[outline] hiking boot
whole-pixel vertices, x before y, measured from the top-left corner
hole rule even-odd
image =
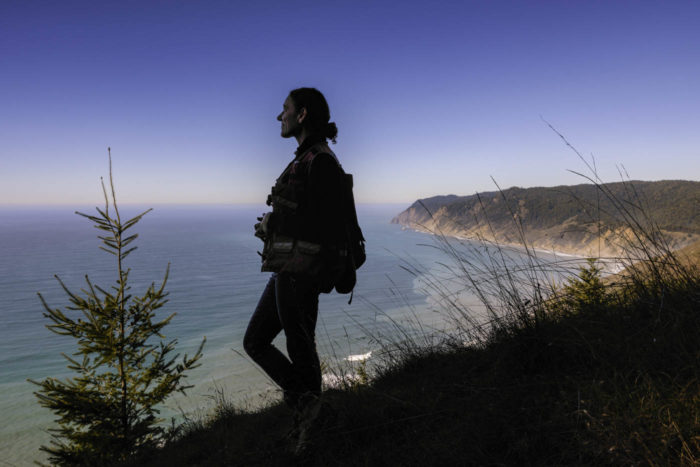
[[[294,409],[291,428],[287,431],[283,438],[285,440],[295,442],[298,438],[300,429],[301,421],[301,413]]]
[[[316,434],[318,426],[317,422],[322,406],[322,402],[319,396],[314,396],[305,403],[300,413],[300,421],[296,446],[294,452],[295,456],[302,456],[307,453],[312,443],[313,436]]]

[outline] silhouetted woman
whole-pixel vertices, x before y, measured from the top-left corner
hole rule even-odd
[[[244,347],[248,354],[282,389],[285,402],[295,411],[295,434],[299,437],[297,452],[306,448],[308,429],[320,410],[321,374],[315,339],[319,292],[329,292],[333,287],[333,278],[340,266],[337,249],[343,234],[339,208],[341,169],[335,155],[328,146],[327,139],[335,141],[338,132],[335,123],[330,122],[329,107],[322,93],[313,88],[299,88],[290,92],[277,119],[281,124],[281,136],[287,138],[294,137],[298,144],[293,159],[278,178],[267,201],[273,211],[264,215],[255,227],[257,236],[264,240],[262,270],[273,273],[264,290],[246,331]],[[272,341],[283,330],[285,335],[288,357],[272,345]]]

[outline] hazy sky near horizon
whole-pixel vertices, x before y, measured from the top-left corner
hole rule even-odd
[[[276,116],[289,89],[312,85],[325,93],[340,134],[335,149],[347,171],[355,174],[355,196],[361,202],[411,202],[417,198],[450,193],[464,195],[495,189],[491,176],[502,186],[550,186],[586,182],[567,170],[585,171],[585,167],[543,120],[548,121],[587,157],[593,156],[604,181],[618,181],[618,167],[624,166],[632,180],[700,179],[700,2],[592,1],[438,1],[434,2],[178,1],[60,2],[3,0],[0,4],[0,204],[100,204],[99,176],[107,175],[107,146],[111,147],[119,201],[126,203],[262,203],[275,179],[293,155],[297,142],[280,138]]]

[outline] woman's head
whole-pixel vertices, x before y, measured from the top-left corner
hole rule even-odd
[[[329,107],[325,98],[321,92],[314,88],[304,87],[292,90],[289,94],[289,98],[293,101],[296,112],[300,112],[305,109],[307,114],[301,124],[309,134],[317,134],[321,135],[335,143],[338,131],[335,123],[330,121],[330,114]]]

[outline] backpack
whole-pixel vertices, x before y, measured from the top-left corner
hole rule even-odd
[[[364,236],[358,222],[353,193],[353,175],[345,173],[337,158],[324,141],[311,147],[304,159],[308,158],[308,170],[310,174],[312,160],[320,154],[330,154],[337,164],[341,174],[340,181],[340,209],[343,221],[342,238],[338,239],[338,260],[337,267],[332,274],[332,282],[322,288],[321,292],[328,293],[334,289],[341,294],[351,294],[348,304],[352,302],[354,288],[356,284],[356,270],[362,266],[366,259]]]
[[[348,304],[351,304],[353,295],[352,294],[356,281],[356,270],[360,268],[364,263],[366,259],[365,244],[365,240],[358,222],[353,193],[353,178],[352,174],[347,174],[343,172],[342,178],[341,195],[341,206],[344,222],[345,246],[341,249],[342,267],[338,275],[335,280],[335,290],[339,293],[344,294],[351,293]]]

